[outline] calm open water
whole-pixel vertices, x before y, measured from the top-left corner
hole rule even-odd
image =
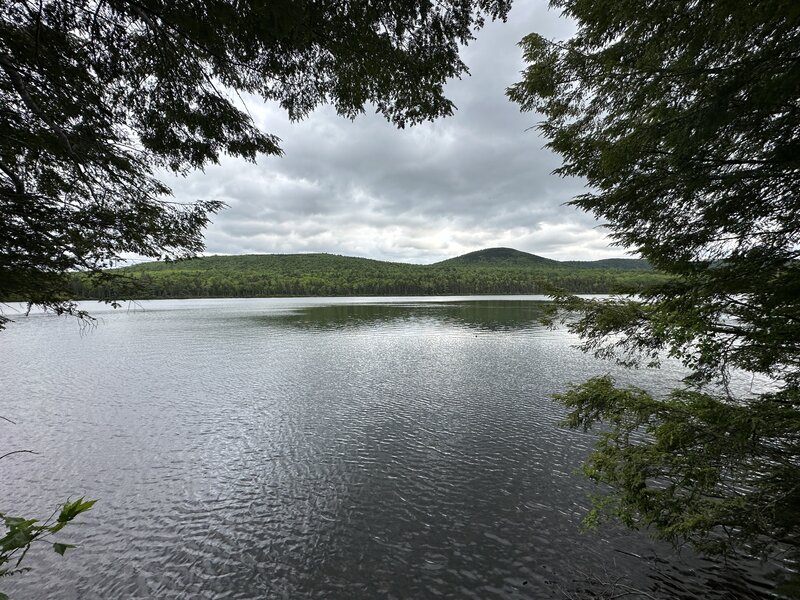
[[[558,427],[564,411],[549,398],[569,382],[616,370],[573,349],[573,337],[538,325],[541,304],[528,297],[475,298],[382,298],[147,301],[118,310],[87,304],[99,320],[96,327],[81,331],[75,321],[42,314],[18,318],[0,337],[0,415],[16,420],[16,426],[0,421],[0,454],[16,449],[34,449],[38,455],[18,454],[0,461],[0,511],[46,518],[60,501],[81,496],[99,499],[96,507],[62,532],[58,541],[80,544],[63,558],[44,547],[25,558],[32,572],[0,581],[0,589],[16,599],[211,598],[464,598],[497,599],[597,597],[604,581],[618,580],[658,598],[755,598],[766,593],[769,569],[735,562],[722,566],[649,542],[645,535],[610,526],[581,534],[580,521],[597,487],[574,474],[595,438]],[[653,389],[680,379],[679,368],[618,373],[620,380]]]

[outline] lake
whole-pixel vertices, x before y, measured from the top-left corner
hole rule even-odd
[[[39,454],[16,454],[0,462],[0,511],[44,518],[67,498],[98,498],[96,506],[59,534],[59,541],[80,545],[62,558],[45,547],[28,554],[29,573],[0,580],[0,589],[17,599],[202,598],[472,598],[491,599],[596,597],[611,580],[646,591],[652,598],[764,598],[767,569],[734,561],[722,566],[648,540],[645,534],[610,526],[583,533],[579,527],[592,495],[602,491],[576,473],[595,436],[558,427],[565,412],[549,398],[570,383],[612,371],[620,380],[658,391],[680,379],[680,367],[670,363],[661,371],[621,371],[574,350],[575,337],[540,326],[541,297],[355,298],[146,301],[114,310],[102,304],[85,304],[98,319],[97,326],[81,330],[76,321],[43,314],[19,317],[0,336],[0,413],[18,424],[0,423],[0,453],[27,448]]]

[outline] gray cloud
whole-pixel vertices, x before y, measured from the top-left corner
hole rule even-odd
[[[206,235],[207,253],[281,253],[319,251],[401,261],[428,263],[485,247],[505,245],[559,259],[589,259],[623,255],[620,249],[612,248],[592,217],[563,204],[584,189],[582,181],[561,179],[551,174],[561,160],[543,147],[546,142],[533,130],[538,116],[522,113],[505,96],[505,88],[516,81],[524,66],[517,43],[530,30],[561,39],[571,34],[572,24],[546,9],[546,3],[517,0],[507,23],[490,23],[462,54],[473,76],[448,83],[448,94],[459,109],[454,117],[399,131],[375,114],[367,114],[353,121],[339,118],[330,107],[322,107],[301,123],[290,123],[277,107],[246,97],[250,112],[264,130],[280,136],[285,157],[262,157],[256,165],[232,159],[172,183],[177,199],[218,198],[230,207],[216,216]]]

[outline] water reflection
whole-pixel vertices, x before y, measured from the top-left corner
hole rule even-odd
[[[661,600],[703,598],[726,600],[752,598],[769,586],[749,563],[718,565],[649,541],[645,535],[613,527],[583,535],[578,527],[595,487],[573,473],[594,441],[591,436],[557,427],[564,413],[549,397],[570,381],[606,372],[610,367],[574,350],[570,336],[537,325],[542,304],[512,300],[358,302],[286,299],[145,303],[141,312],[106,312],[101,326],[81,337],[70,321],[34,318],[0,335],[2,410],[19,424],[1,429],[0,446],[35,448],[40,454],[3,462],[0,497],[8,510],[47,514],[56,500],[84,495],[101,501],[66,537],[81,546],[64,560],[47,549],[29,556],[36,571],[0,584],[0,589],[19,599],[196,598],[317,598],[326,599],[423,598],[540,599],[599,596],[604,586],[591,578],[611,574]],[[645,371],[630,373],[642,386],[664,383]]]
[[[250,317],[264,325],[316,330],[331,330],[372,328],[378,325],[382,327],[427,320],[447,326],[485,332],[524,331],[541,327],[540,322],[546,306],[546,302],[511,300],[476,300],[478,301],[406,303],[340,304],[302,307],[287,313]]]

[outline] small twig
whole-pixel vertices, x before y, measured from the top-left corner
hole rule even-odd
[[[11,180],[14,185],[15,190],[17,194],[21,195],[25,195],[25,187],[23,182],[21,178],[15,174],[11,168],[0,162],[0,170]]]
[[[24,549],[22,553],[19,557],[14,567],[15,569],[18,568],[31,546],[30,542]]]
[[[611,598],[616,598],[623,597],[627,595],[636,594],[643,596],[652,600],[658,600],[656,597],[640,589],[636,588],[623,584],[614,584],[625,590],[629,590],[622,593],[614,596]]]
[[[639,559],[644,560],[644,559],[645,558],[640,555],[617,548],[615,548],[614,551],[623,554]]]
[[[42,12],[43,8],[42,4],[42,0],[39,0],[36,21],[35,46],[34,56],[37,63],[39,59],[39,52],[41,36]]]
[[[23,453],[37,454],[39,453],[34,451],[28,450],[15,450],[2,455],[0,455],[0,459],[2,459],[9,456],[14,454]]]
[[[15,425],[17,424],[16,422],[12,420],[1,415],[0,414],[0,419],[1,419]]]

